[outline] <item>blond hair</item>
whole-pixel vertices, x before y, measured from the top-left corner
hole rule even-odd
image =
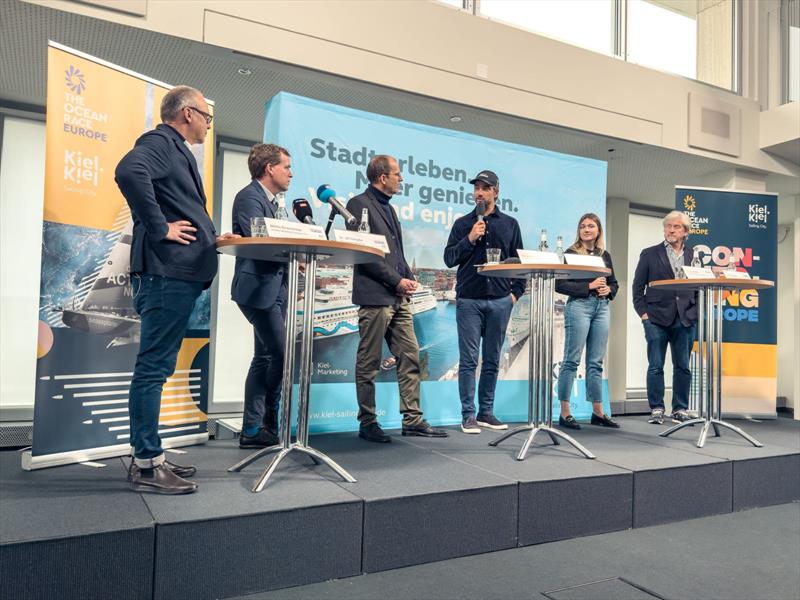
[[[599,217],[593,213],[586,213],[580,217],[577,227],[575,242],[568,249],[578,254],[586,255],[588,252],[581,242],[580,233],[580,227],[583,222],[588,219],[593,221],[597,225],[598,231],[598,235],[595,241],[595,249],[599,250],[602,253],[604,249],[604,239],[603,228]]]

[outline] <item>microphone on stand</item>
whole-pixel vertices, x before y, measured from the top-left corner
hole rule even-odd
[[[333,211],[341,215],[344,219],[347,225],[352,226],[356,224],[356,218],[340,203],[336,197],[336,193],[329,184],[323,184],[317,188],[317,196],[320,201],[331,205]]]
[[[295,217],[302,223],[313,225],[315,224],[313,217],[313,213],[309,204],[308,201],[303,198],[297,198],[292,203],[292,210]]]

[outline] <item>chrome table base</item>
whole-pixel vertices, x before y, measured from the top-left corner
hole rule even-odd
[[[762,443],[746,433],[741,428],[721,420],[722,330],[722,285],[709,285],[698,288],[698,358],[696,362],[696,371],[692,376],[700,381],[697,387],[699,402],[699,418],[695,418],[676,425],[660,433],[663,438],[685,427],[703,424],[696,446],[700,448],[704,447],[709,430],[713,428],[715,438],[720,436],[720,427],[726,428],[736,433],[756,447],[763,447]]]
[[[347,482],[352,483],[357,481],[347,471],[326,455],[308,445],[308,435],[309,397],[311,378],[313,336],[314,292],[315,288],[317,255],[312,253],[299,255],[292,251],[288,265],[287,317],[282,388],[282,396],[280,434],[280,444],[258,450],[227,470],[236,473],[265,455],[276,453],[259,478],[255,482],[251,492],[260,492],[264,487],[282,460],[292,452],[299,452],[311,457],[315,464],[324,463]],[[291,406],[295,352],[295,342],[297,334],[296,317],[299,274],[299,261],[301,257],[305,260],[306,266],[305,272],[306,282],[303,307],[303,327],[301,345],[298,410],[296,434],[297,438],[295,442],[291,443]]]
[[[554,445],[559,445],[559,438],[569,443],[579,451],[588,459],[594,459],[595,455],[566,433],[552,427],[552,400],[553,378],[552,362],[553,352],[553,329],[554,321],[553,312],[555,276],[551,273],[539,272],[530,275],[529,337],[528,424],[509,430],[488,444],[494,446],[519,433],[529,432],[516,458],[520,461],[524,460],[536,435],[541,431],[546,433]]]

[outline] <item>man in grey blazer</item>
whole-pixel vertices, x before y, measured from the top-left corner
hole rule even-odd
[[[424,420],[420,404],[420,380],[419,349],[410,308],[410,298],[418,285],[404,256],[401,225],[394,210],[389,204],[391,197],[399,191],[402,178],[397,160],[387,155],[377,155],[370,160],[366,173],[370,185],[365,192],[352,198],[346,208],[354,215],[360,216],[366,207],[371,232],[385,236],[390,252],[380,261],[354,266],[352,300],[360,307],[358,311],[360,340],[356,360],[356,390],[359,407],[360,437],[371,442],[386,443],[392,441],[377,422],[375,398],[375,380],[380,368],[382,340],[386,340],[390,350],[397,360],[397,375],[400,392],[400,410],[403,416],[402,436],[448,437],[444,430],[432,427]]]
[[[288,273],[285,264],[237,257],[231,293],[233,299],[249,322],[254,326],[254,353],[245,383],[243,420],[239,443],[240,448],[264,448],[278,443],[278,416],[283,368]],[[237,194],[233,202],[232,217],[233,232],[246,237],[251,236],[251,217],[274,218],[277,210],[276,195],[287,191],[292,177],[289,151],[274,144],[255,144],[248,155],[248,167],[253,180]]]

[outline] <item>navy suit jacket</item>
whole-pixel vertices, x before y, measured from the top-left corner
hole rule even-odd
[[[360,219],[363,207],[368,209],[370,233],[386,236],[389,247],[400,252],[391,252],[378,261],[354,266],[354,272],[352,290],[352,303],[362,306],[391,306],[401,301],[395,288],[402,278],[398,267],[411,272],[404,258],[401,225],[393,208],[389,210],[398,239],[392,240],[393,232],[385,212],[370,186],[365,192],[350,199],[347,204],[347,210]],[[358,225],[348,226],[348,229],[356,229]]]
[[[278,302],[285,304],[287,290],[288,272],[285,263],[249,259],[237,257],[231,291],[232,299],[239,304],[259,309],[268,309]],[[251,236],[250,221],[252,217],[275,218],[275,209],[273,203],[269,201],[261,184],[255,179],[235,195],[232,211],[232,232],[247,237]]]
[[[666,248],[662,242],[642,250],[635,272],[632,288],[633,301],[635,310],[640,317],[646,313],[652,323],[666,327],[674,322],[676,314],[680,316],[683,324],[693,324],[697,319],[696,293],[689,291],[680,291],[652,288],[647,285],[653,280],[674,279],[674,273],[668,257]],[[690,265],[692,258],[692,250],[684,244],[684,265]]]
[[[133,237],[131,246],[130,269],[131,273],[144,273],[194,281],[203,281],[207,288],[217,272],[216,231],[206,209],[206,199],[196,161],[180,133],[168,125],[160,123],[156,128],[142,135],[117,165],[115,179],[130,208],[133,218]],[[187,245],[165,239],[169,222],[188,220],[197,229],[196,240]]]

